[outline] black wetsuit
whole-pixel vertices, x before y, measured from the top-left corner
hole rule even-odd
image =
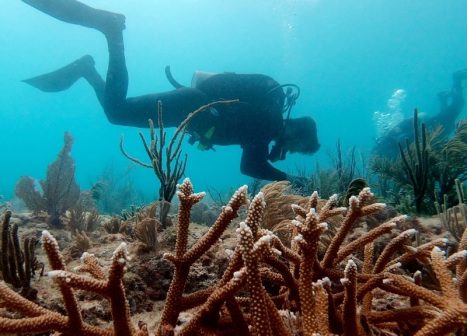
[[[240,103],[218,106],[214,109],[202,112],[192,120],[188,128],[189,133],[199,136],[206,146],[239,144],[242,148],[241,172],[252,177],[269,180],[286,180],[286,174],[272,166],[268,161],[270,141],[280,138],[283,130],[282,114],[285,96],[279,84],[268,76],[256,74],[248,75],[227,73],[215,75],[205,80],[195,88],[183,87],[171,91],[127,98],[128,76],[125,59],[123,38],[124,16],[90,7],[75,0],[22,0],[30,5],[62,21],[100,30],[105,36],[108,44],[109,64],[105,82],[96,71],[92,57],[87,56],[55,72],[25,81],[45,91],[57,91],[68,88],[75,81],[80,78],[85,78],[93,87],[109,121],[115,124],[142,127],[148,127],[148,119],[157,117],[157,102],[161,100],[163,107],[163,121],[165,127],[177,127],[189,113],[210,102],[229,99],[239,99]],[[209,139],[204,139],[204,134],[209,131]],[[51,83],[57,83],[61,85],[57,89]]]
[[[238,145],[242,146],[241,172],[251,177],[269,180],[286,180],[286,174],[275,168],[268,162],[269,152],[269,144],[281,136],[283,127],[283,121],[282,114],[285,95],[277,82],[268,76],[257,74],[236,74],[228,73],[214,75],[204,81],[196,88],[181,88],[166,92],[125,99],[118,107],[106,108],[106,114],[113,123],[125,125],[147,127],[148,117],[155,118],[157,100],[162,102],[162,118],[165,127],[176,127],[186,118],[189,113],[210,102],[224,100],[239,99],[238,103],[218,105],[213,108],[202,112],[191,121],[187,131],[206,148],[216,145]]]

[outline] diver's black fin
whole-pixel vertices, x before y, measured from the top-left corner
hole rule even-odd
[[[85,55],[79,59],[55,71],[31,78],[22,81],[44,92],[56,92],[65,90],[69,88],[79,79],[89,72],[90,67],[94,67],[94,61],[91,55]]]

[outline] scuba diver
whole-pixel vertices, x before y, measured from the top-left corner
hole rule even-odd
[[[104,34],[108,43],[109,59],[107,75],[105,81],[96,71],[93,58],[87,55],[56,71],[23,81],[43,91],[54,92],[67,89],[80,78],[84,78],[92,87],[109,121],[114,124],[141,127],[148,127],[148,120],[157,118],[157,101],[162,103],[162,119],[165,127],[176,127],[193,111],[211,102],[223,100],[239,99],[238,103],[217,105],[218,107],[203,111],[192,119],[187,129],[191,136],[190,143],[198,142],[201,149],[212,149],[214,145],[240,145],[243,150],[241,160],[241,173],[255,178],[269,180],[286,180],[300,184],[300,178],[288,175],[272,166],[269,161],[284,160],[286,152],[312,154],[319,149],[316,126],[314,121],[311,117],[290,118],[290,112],[300,93],[299,88],[292,84],[281,85],[270,77],[259,74],[242,74],[228,73],[214,74],[199,72],[195,73],[190,87],[183,86],[175,80],[167,66],[166,71],[167,80],[175,87],[170,91],[127,98],[128,78],[124,52],[123,33],[125,26],[125,19],[123,15],[93,8],[75,0],[21,0],[31,6],[62,21],[98,30]],[[271,152],[268,145],[274,141]]]
[[[451,90],[440,92],[438,96],[440,106],[438,114],[428,118],[421,118],[427,129],[433,130],[440,125],[442,128],[439,138],[446,138],[455,128],[456,120],[463,110],[465,103],[462,82],[467,79],[467,69],[462,69],[452,73],[453,80]],[[376,144],[373,149],[374,154],[393,158],[399,155],[399,143],[403,145],[406,139],[413,139],[413,118],[406,118],[376,140]]]

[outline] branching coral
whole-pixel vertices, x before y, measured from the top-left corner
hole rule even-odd
[[[178,197],[180,201],[175,251],[164,255],[175,267],[174,273],[156,335],[323,335],[384,335],[405,334],[421,336],[446,334],[467,327],[466,291],[467,287],[467,229],[463,234],[458,251],[445,260],[440,248],[446,244],[446,239],[436,239],[415,247],[410,242],[416,232],[413,228],[398,233],[396,226],[405,220],[405,216],[395,217],[351,240],[349,236],[355,226],[361,219],[384,209],[384,203],[374,203],[373,195],[367,187],[356,196],[349,197],[349,208],[337,207],[337,195],[322,203],[316,192],[299,205],[291,204],[295,218],[289,220],[294,232],[289,247],[270,231],[262,227],[265,211],[269,205],[261,191],[248,203],[246,186],[237,190],[212,227],[192,246],[188,246],[188,239],[191,208],[203,198],[204,193],[194,193],[190,180],[186,179],[179,187]],[[34,332],[55,330],[65,334],[72,330],[81,335],[134,335],[147,330],[136,331],[131,323],[121,281],[126,260],[125,248],[121,245],[114,254],[111,267],[107,276],[98,265],[96,259],[87,254],[82,257],[85,264],[82,269],[93,276],[89,277],[65,271],[55,240],[47,233],[43,233],[43,242],[52,268],[56,270],[49,273],[59,283],[69,318],[23,301],[4,286],[0,287],[0,301],[4,301],[3,305],[25,314],[26,318],[16,320],[0,319],[0,332]],[[190,293],[184,293],[192,265],[218,243],[221,236],[238,213],[240,206],[249,203],[247,215],[237,228],[238,242],[222,275],[213,286]],[[88,325],[82,319],[72,292],[76,288],[89,290],[111,299],[114,329],[102,329]],[[415,263],[421,267],[432,269],[439,283],[434,285],[440,293],[423,287],[420,272],[415,272],[412,280],[406,266]],[[328,227],[327,222],[334,218],[341,218],[325,252],[319,253],[320,240]],[[408,298],[399,307],[382,309],[375,304],[375,296],[386,298],[395,295]],[[457,281],[452,281],[454,271]]]
[[[246,219],[237,231],[239,235],[239,243],[223,276],[215,288],[186,296],[187,308],[201,305],[192,318],[178,329],[179,335],[200,335],[206,332],[219,333],[235,330],[236,335],[240,333],[243,325],[251,325],[250,333],[254,335],[290,335],[292,331],[288,329],[289,323],[285,323],[279,308],[286,308],[289,316],[298,316],[303,334],[324,333],[337,332],[333,329],[362,330],[357,309],[357,280],[365,282],[373,276],[358,273],[356,264],[347,258],[367,244],[393,229],[397,221],[402,221],[403,217],[397,218],[374,229],[355,241],[347,244],[343,244],[345,237],[358,219],[382,209],[385,205],[371,203],[372,195],[366,187],[359,196],[350,198],[350,209],[336,208],[337,197],[333,197],[317,212],[318,195],[314,193],[305,207],[293,206],[297,219],[293,221],[297,230],[291,249],[284,246],[278,238],[269,231],[261,228],[263,209],[267,206],[262,193],[258,194],[251,202]],[[317,251],[320,236],[327,228],[326,220],[345,212],[345,217],[322,260],[317,263]],[[272,282],[280,285],[281,289],[278,293],[269,292],[267,284]],[[161,336],[166,331],[173,330],[174,324],[159,328]],[[331,295],[331,287],[338,287],[341,282],[347,285]],[[339,267],[343,263],[347,265],[345,272]],[[178,235],[177,243],[184,240],[183,236]],[[342,300],[333,302],[334,297]],[[172,297],[169,291],[168,300]],[[325,276],[328,280],[320,280]],[[247,297],[243,291],[247,291]]]
[[[167,296],[166,302],[158,331],[158,335],[163,335],[169,331],[174,329],[179,313],[184,310],[184,306],[190,307],[197,294],[193,294],[189,297],[184,297],[183,294],[191,265],[200,257],[210,249],[212,245],[216,243],[233,218],[237,217],[238,210],[247,201],[246,186],[241,188],[235,192],[227,206],[223,208],[222,212],[216,221],[207,233],[190,248],[187,247],[190,219],[190,212],[193,205],[197,203],[204,197],[204,193],[194,194],[191,182],[186,178],[179,188],[178,196],[180,201],[180,205],[178,215],[179,220],[177,230],[177,239],[174,254],[167,254],[166,258],[173,263],[175,267],[175,271]]]
[[[147,335],[147,331],[145,327],[138,331],[134,328],[130,319],[128,304],[126,300],[122,279],[127,259],[126,245],[122,243],[113,254],[111,266],[106,276],[93,255],[84,254],[82,259],[84,264],[79,270],[88,273],[92,276],[86,276],[66,271],[59,249],[57,240],[45,230],[42,234],[42,243],[52,269],[48,275],[56,280],[60,288],[67,313],[66,316],[56,312],[43,308],[36,304],[25,299],[7,287],[4,283],[0,283],[0,303],[4,306],[21,314],[26,317],[19,319],[0,317],[0,333],[37,333],[51,331],[56,331],[64,335],[80,335],[87,336],[114,335],[118,336]],[[104,329],[89,325],[83,321],[78,305],[72,289],[80,289],[94,292],[110,300],[112,309],[113,328]]]
[[[410,297],[411,306],[383,312],[368,312],[367,321],[377,324],[388,323],[395,323],[401,325],[408,322],[414,323],[426,320],[426,324],[420,323],[422,327],[416,332],[416,336],[439,335],[444,335],[467,328],[467,306],[465,293],[467,274],[465,270],[466,250],[462,250],[447,259],[444,258],[444,253],[436,245],[430,252],[431,265],[433,268],[440,286],[440,293],[438,294],[421,286],[418,281],[399,274],[383,273],[381,277],[375,278],[381,282],[373,281],[365,288],[359,294],[368,290],[368,287],[376,285],[389,292]],[[450,268],[458,265],[458,279],[454,282]],[[416,273],[414,277],[419,277],[420,273]],[[405,320],[400,320],[403,315]],[[420,304],[421,299],[424,303]]]

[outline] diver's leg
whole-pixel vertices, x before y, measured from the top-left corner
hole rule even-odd
[[[93,8],[75,0],[22,0],[26,3],[45,13],[65,22],[96,29],[102,32],[105,36],[108,44],[109,56],[109,65],[105,85],[95,70],[94,65],[87,67],[81,59],[57,71],[30,79],[25,82],[45,91],[59,91],[68,88],[79,78],[84,77],[93,87],[104,109],[108,110],[124,108],[128,84],[128,75],[125,62],[123,38],[123,32],[125,19],[123,15]]]
[[[126,65],[126,61],[124,51],[124,44],[122,31],[117,31],[111,34],[105,34],[108,46],[109,58],[105,89],[104,93],[105,99],[104,109],[110,109],[110,110],[123,108],[127,103],[126,99],[128,86],[128,73]]]
[[[121,30],[125,28],[125,19],[124,15],[93,8],[75,0],[22,0],[22,1],[39,10],[62,21],[87,27],[99,30],[105,33],[113,31],[117,29]]]
[[[55,71],[48,73],[24,80],[22,81],[44,92],[56,92],[65,90],[72,86],[78,79],[83,78],[92,86],[101,105],[104,106],[105,100],[105,82],[98,73],[95,67],[95,63],[91,55],[85,55],[77,60]]]
[[[159,100],[162,104],[162,119],[164,127],[176,127],[187,117],[189,113],[210,102],[209,98],[205,94],[199,90],[194,88],[181,88],[175,90],[136,97],[127,98],[125,105],[111,109],[105,109],[106,116],[111,123],[129,126],[148,127],[148,119],[152,119],[157,127],[157,105]],[[188,129],[197,128],[202,126],[202,121],[207,119],[202,115],[210,111],[203,111],[189,123]]]
[[[106,84],[102,77],[101,76],[97,71],[93,62],[92,67],[89,67],[83,72],[83,76],[92,87],[93,88],[98,99],[101,105],[101,106],[105,106],[106,99],[105,90]]]

